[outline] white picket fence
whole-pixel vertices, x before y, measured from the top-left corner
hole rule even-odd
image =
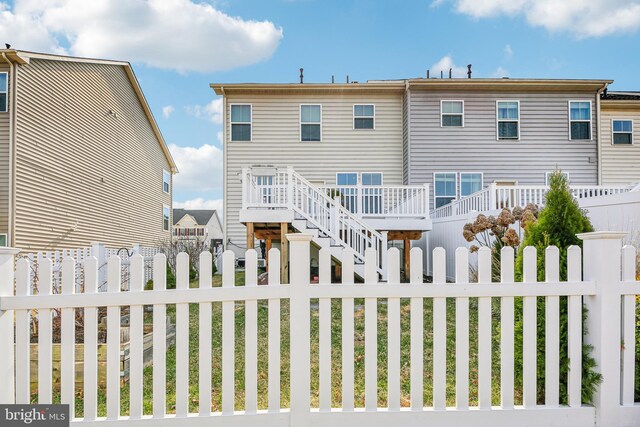
[[[468,249],[455,250],[456,283],[445,283],[446,254],[441,247],[434,250],[434,283],[423,283],[421,250],[411,249],[411,283],[400,283],[400,254],[396,248],[388,249],[388,283],[378,283],[376,251],[366,250],[364,284],[354,283],[354,252],[345,249],[342,259],[342,283],[331,283],[331,254],[326,248],[320,252],[319,284],[310,284],[310,235],[290,234],[290,285],[280,285],[280,258],[276,248],[269,256],[269,285],[257,287],[257,253],[247,250],[245,286],[235,286],[233,252],[224,252],[222,287],[212,287],[211,253],[200,254],[201,273],[198,288],[189,288],[187,254],[177,256],[177,290],[165,290],[165,255],[154,255],[154,290],[143,291],[143,256],[132,255],[130,291],[121,292],[122,259],[113,255],[108,261],[108,285],[105,292],[98,292],[98,261],[92,256],[84,261],[85,288],[82,294],[74,293],[75,260],[64,259],[62,293],[52,295],[51,262],[43,260],[39,295],[30,295],[28,259],[16,262],[14,295],[14,249],[0,248],[0,343],[15,343],[15,351],[0,351],[0,403],[29,403],[32,394],[29,388],[29,317],[35,309],[40,322],[37,397],[39,404],[53,402],[51,309],[62,309],[61,402],[71,403],[72,418],[76,391],[84,395],[84,417],[73,421],[102,426],[120,425],[321,426],[455,425],[532,426],[633,426],[640,420],[640,404],[634,402],[636,295],[640,294],[640,282],[635,281],[635,248],[622,246],[622,233],[597,233],[580,235],[584,242],[584,280],[580,248],[572,246],[568,253],[568,282],[559,282],[559,250],[552,246],[545,251],[546,281],[538,284],[535,248],[525,249],[524,283],[514,282],[514,256],[512,248],[502,250],[501,283],[491,283],[490,251],[484,249],[479,255],[479,283],[469,283]],[[581,403],[582,303],[588,307],[586,342],[593,346],[592,354],[603,377],[592,406]],[[119,337],[121,308],[130,307],[130,406],[127,416],[120,414]],[[143,305],[153,304],[153,357],[152,414],[143,412]],[[364,298],[364,407],[356,407],[354,356],[354,299]],[[106,306],[107,354],[106,417],[98,417],[97,366],[97,308]],[[175,414],[167,412],[166,306],[176,304]],[[559,309],[561,297],[568,297],[568,355],[570,359],[567,405],[560,404],[559,377]],[[332,406],[332,318],[332,299],[341,300],[341,404]],[[401,399],[401,315],[402,300],[410,299],[410,402],[406,406]],[[290,315],[290,407],[281,405],[282,355],[281,304],[288,300]],[[237,302],[244,302],[244,409],[236,408],[235,363]],[[537,299],[545,298],[545,394],[542,403],[536,396]],[[198,303],[198,395],[189,394],[189,303]],[[74,390],[74,310],[84,310],[84,390]],[[514,298],[523,296],[523,388],[515,391]],[[470,406],[470,297],[477,300],[477,399]],[[318,405],[312,405],[311,315],[318,310]],[[221,365],[212,364],[212,302],[222,302],[222,321],[218,326],[222,334]],[[500,385],[492,384],[492,322],[500,322]],[[267,407],[258,407],[258,358],[268,358]],[[258,348],[258,304],[268,300],[268,349]],[[455,299],[455,352],[447,351],[447,298]],[[212,412],[212,369],[221,369],[221,412]],[[378,339],[387,340],[387,378],[378,378]],[[387,306],[387,337],[378,338],[379,311],[382,303]],[[432,325],[425,324],[425,300],[432,300]],[[455,359],[455,384],[447,376],[447,360]],[[386,389],[386,407],[378,406],[378,389],[382,383]],[[433,334],[433,344],[425,358],[424,334]],[[455,387],[455,405],[447,407],[447,388]],[[499,320],[492,313],[492,299],[500,299]],[[198,400],[198,413],[189,413],[189,401]],[[499,387],[500,402],[492,401],[492,387]],[[433,401],[424,402],[425,387],[432,389]],[[515,393],[522,394],[522,405],[516,405]]]

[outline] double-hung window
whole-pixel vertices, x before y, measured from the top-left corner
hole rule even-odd
[[[483,173],[467,172],[464,173],[460,173],[460,196],[465,197],[482,190],[483,186]]]
[[[612,120],[612,132],[613,138],[612,143],[615,145],[629,145],[633,143],[632,135],[633,131],[633,125],[631,120]]]
[[[569,108],[570,130],[570,140],[591,140],[591,101],[569,101]]]
[[[519,139],[519,121],[520,117],[519,112],[519,101],[516,100],[510,101],[497,101],[497,140],[515,140]]]
[[[163,170],[163,192],[165,193],[169,193],[170,191],[170,182],[171,176],[169,171]]]
[[[441,100],[441,127],[464,127],[464,101]]]
[[[231,141],[252,141],[252,106],[247,104],[231,104]]]
[[[321,141],[321,105],[300,105],[300,138],[302,142],[313,141]]]
[[[4,72],[0,72],[0,112],[7,112],[7,102],[8,82],[8,73]]]
[[[168,206],[164,205],[163,208],[163,231],[169,231],[170,227],[170,210]]]
[[[373,130],[375,127],[375,106],[372,104],[366,104],[362,105],[354,105],[353,110],[353,127],[355,130],[368,129]]]
[[[434,187],[435,191],[434,195],[435,199],[435,209],[448,204],[457,198],[457,173],[435,173],[434,176],[435,185]]]

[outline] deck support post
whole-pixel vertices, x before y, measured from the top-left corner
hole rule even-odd
[[[289,264],[288,261],[289,256],[288,251],[288,241],[286,235],[288,232],[288,223],[282,222],[280,227],[281,241],[281,252],[280,250],[281,258],[281,283],[284,284],[288,283]]]
[[[254,224],[250,222],[246,224],[247,236],[247,245],[246,243],[247,250],[250,249],[254,249],[255,239],[255,237]]]
[[[272,246],[272,238],[270,237],[266,237],[265,259],[265,264],[267,273],[269,270],[269,251],[271,250]]]

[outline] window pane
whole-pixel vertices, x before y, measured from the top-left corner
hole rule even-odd
[[[301,141],[320,141],[320,125],[310,124],[301,124]]]
[[[357,174],[355,173],[338,173],[337,176],[337,185],[356,185],[357,183]]]
[[[590,102],[571,102],[571,110],[570,114],[571,120],[590,120]]]
[[[364,105],[364,115],[369,117],[373,117],[374,115],[374,106],[372,105]]]
[[[365,185],[369,185],[378,186],[382,185],[382,174],[380,173],[362,173],[362,184]]]
[[[232,124],[232,128],[231,141],[251,141],[251,124]]]
[[[436,196],[449,196],[456,197],[456,176],[455,172],[450,174],[436,174],[435,180],[436,180],[435,192]]]
[[[439,208],[440,207],[448,204],[452,202],[455,198],[453,197],[437,197],[435,201],[435,208]]]
[[[0,111],[5,112],[7,111],[7,95],[5,94],[0,94]]]
[[[631,133],[615,133],[613,137],[613,143],[616,144],[631,144],[632,142],[632,138]]]
[[[590,132],[590,122],[571,122],[571,139],[583,140],[587,140],[591,139]]]
[[[455,113],[462,114],[463,111],[462,102],[447,101],[443,101],[442,104],[442,112],[443,114],[450,113]]]
[[[498,122],[498,135],[499,139],[518,139],[518,122]]]
[[[511,119],[518,120],[518,102],[498,102],[498,119]]]
[[[0,73],[0,92],[6,92],[7,90],[7,73]]]
[[[373,129],[374,127],[374,122],[373,118],[360,118],[356,117],[354,121],[354,128],[357,129]]]
[[[231,105],[231,122],[251,122],[251,107],[248,105]]]
[[[460,115],[443,115],[442,118],[442,126],[447,127],[461,127],[462,125],[462,116]]]
[[[301,123],[320,123],[320,105],[301,105]]]
[[[613,131],[616,132],[632,132],[632,122],[629,120],[614,120],[613,123]]]
[[[482,190],[482,175],[479,173],[460,173],[461,187],[461,196],[467,196],[476,192]]]

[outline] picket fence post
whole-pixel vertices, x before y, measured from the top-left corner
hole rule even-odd
[[[11,404],[15,403],[15,360],[13,348],[9,351],[0,351],[0,378],[10,380],[4,384],[0,387],[0,403],[5,404]],[[6,247],[0,247],[0,298],[14,295],[14,256],[20,252],[20,249]],[[13,347],[14,339],[14,310],[5,310],[0,312],[0,342],[5,343],[10,343]]]
[[[588,333],[585,337],[585,342],[593,346],[592,354],[597,364],[597,368],[604,378],[596,393],[594,399],[596,426],[609,426],[620,425],[620,406],[621,386],[620,375],[621,369],[620,354],[621,294],[618,285],[621,279],[621,262],[622,240],[626,233],[601,231],[577,235],[583,240],[584,266],[584,280],[595,282],[596,294],[583,297],[588,310],[587,319],[587,327]]]
[[[290,367],[290,413],[291,417],[290,425],[304,427],[308,426],[310,421],[310,339],[310,295],[309,291],[310,281],[310,245],[312,234],[286,234],[287,239],[290,243],[290,316],[292,320],[290,324],[290,345],[296,356],[291,358]]]

